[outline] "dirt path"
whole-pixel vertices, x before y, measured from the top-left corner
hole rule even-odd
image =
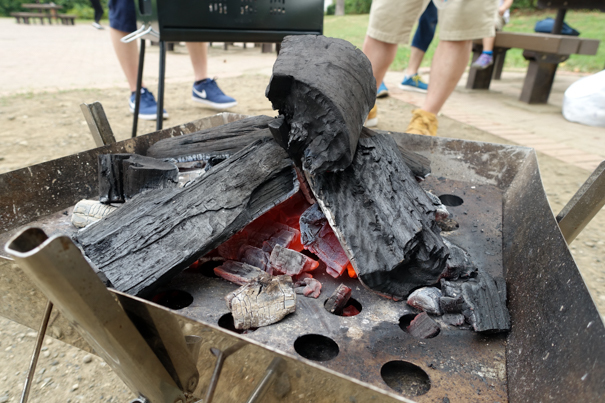
[[[79,108],[81,102],[102,101],[117,140],[122,140],[130,137],[131,117],[127,105],[127,92],[121,88],[78,90],[30,95],[20,95],[0,98],[0,173],[93,148],[94,144]],[[45,342],[45,349],[39,362],[30,398],[30,402],[69,402],[102,401],[124,402],[134,397],[100,359],[56,340]],[[0,403],[18,402],[34,341],[32,330],[1,317],[0,324],[0,371]],[[571,249],[589,289],[601,313],[605,315],[605,266],[603,252],[605,248],[605,212],[601,211],[572,245]],[[539,153],[540,170],[553,212],[558,212],[588,176],[589,172]],[[218,82],[225,92],[236,97],[240,104],[232,112],[253,115],[263,114],[274,115],[269,102],[263,95],[269,78],[264,75],[250,75],[236,78],[225,78]],[[165,106],[171,117],[165,123],[166,128],[216,113],[202,108],[190,101],[190,84],[174,83],[167,87]],[[381,116],[379,129],[402,131],[407,124],[412,106],[392,98],[378,100]],[[511,143],[500,138],[443,116],[440,120],[440,136],[501,143]],[[155,131],[155,122],[140,121],[140,133]]]

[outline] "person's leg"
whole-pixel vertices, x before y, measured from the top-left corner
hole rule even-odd
[[[194,80],[199,81],[208,78],[207,67],[207,62],[208,42],[187,42],[186,44],[189,54],[194,72]]]
[[[90,0],[92,6],[94,10],[94,19],[96,24],[98,25],[104,13],[103,8],[100,2],[100,0]]]
[[[483,38],[482,43],[483,41],[483,51],[488,51],[492,52],[494,47],[495,37],[485,37],[487,38]]]
[[[192,100],[196,102],[216,110],[224,110],[236,106],[238,102],[233,98],[226,95],[218,86],[215,80],[208,77],[207,63],[208,53],[208,42],[187,42],[186,45],[190,56],[191,62],[194,72],[194,82],[192,90]]]
[[[408,65],[404,72],[405,76],[412,76],[416,75],[421,64],[424,56],[433,39],[438,21],[438,13],[436,7],[431,0],[418,21],[418,27],[412,40],[410,56]]]
[[[416,47],[411,46],[410,52],[410,56],[409,60],[408,65],[404,71],[405,76],[413,76],[417,74],[420,66],[424,58],[425,52]]]
[[[136,41],[125,43],[121,42],[121,38],[130,34],[110,27],[110,37],[117,57],[121,67],[126,77],[131,92],[135,92],[136,88],[138,69],[138,47]]]
[[[455,88],[464,72],[469,59],[472,41],[442,41],[438,45],[433,58],[430,77],[431,82],[422,109],[434,114],[438,113]]]
[[[384,42],[366,35],[366,37],[363,46],[363,51],[371,63],[373,71],[373,74],[376,80],[377,88],[383,80],[389,67],[392,63],[395,57],[397,50],[397,44]]]

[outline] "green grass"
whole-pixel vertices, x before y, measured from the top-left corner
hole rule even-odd
[[[577,29],[583,38],[599,39],[601,42],[597,56],[572,55],[569,60],[559,65],[559,69],[580,72],[597,72],[602,70],[605,64],[605,13],[595,12],[577,12],[571,10],[567,12],[566,21],[569,25]],[[347,40],[361,49],[369,19],[369,15],[350,15],[341,17],[331,16],[326,16],[324,20],[324,35],[341,38]],[[554,13],[538,12],[529,14],[513,13],[510,23],[505,26],[504,30],[512,32],[533,32],[533,27],[537,21],[547,17],[554,17]],[[522,69],[527,67],[527,63],[523,58],[521,49],[512,49],[507,52],[505,68],[518,68]],[[400,45],[395,60],[389,69],[399,71],[406,67],[410,51],[408,45]],[[429,66],[438,40],[434,40],[431,44],[421,66]],[[437,31],[435,39],[439,38]],[[414,26],[412,34],[416,31]]]

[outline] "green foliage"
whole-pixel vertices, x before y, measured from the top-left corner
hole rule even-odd
[[[64,13],[72,13],[78,15],[79,18],[93,19],[94,13],[90,0],[52,0],[54,3],[63,7],[59,12]],[[0,0],[0,15],[7,16],[12,12],[27,11],[20,6],[25,3],[34,3],[34,0]],[[105,10],[107,10],[107,0],[100,0]],[[41,3],[50,3],[51,1],[42,0]]]
[[[569,10],[566,17],[566,22],[581,32],[580,38],[589,38],[601,40],[601,45],[596,56],[582,55],[572,55],[567,61],[560,64],[558,69],[586,73],[594,73],[602,70],[605,57],[605,32],[603,28],[604,14],[596,11],[592,12]],[[364,15],[351,15],[340,17],[326,16],[324,20],[324,35],[345,39],[361,49],[369,21],[369,15]],[[527,14],[516,11],[512,13],[510,23],[504,27],[504,31],[533,33],[534,26],[537,21],[556,14],[553,9],[548,12],[543,12]],[[522,49],[512,49],[507,52],[505,63],[505,69],[516,69],[523,72],[527,67],[528,63],[522,56]],[[395,60],[389,69],[395,71],[402,71],[407,65],[409,59],[410,49],[409,45],[399,45]],[[422,67],[429,67],[438,41],[438,31],[422,62]],[[416,31],[413,27],[412,34]]]
[[[325,15],[335,15],[335,11],[336,5],[333,3],[327,7]]]
[[[358,14],[368,14],[370,10],[372,0],[345,0],[345,15]]]
[[[514,0],[512,7],[511,5],[511,9],[536,10],[536,1],[534,0]]]

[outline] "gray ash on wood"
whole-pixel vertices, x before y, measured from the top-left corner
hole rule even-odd
[[[293,162],[288,158],[287,153],[269,137],[253,143],[207,173],[188,187],[176,189],[164,189],[139,195],[112,214],[90,227],[81,230],[76,236],[76,240],[92,263],[105,274],[117,290],[136,295],[145,295],[186,268],[199,258],[220,245],[249,223],[275,206],[293,196],[299,189]]]
[[[269,278],[259,277],[258,279],[244,285],[225,297],[227,305],[233,316],[235,328],[240,329],[256,328],[278,322],[287,315],[294,312],[296,308],[296,294],[293,289],[292,280],[290,276],[277,276]]]
[[[134,154],[102,154],[98,156],[99,174],[99,194],[101,203],[112,203],[117,202],[121,203],[144,191],[154,189],[160,189],[168,187],[176,187],[178,183],[178,168],[174,162],[166,161]]]
[[[411,291],[419,287],[436,284],[445,268],[445,263],[449,252],[440,235],[440,230],[435,222],[435,207],[425,192],[418,184],[414,175],[404,161],[394,140],[386,134],[377,134],[371,137],[360,139],[355,157],[351,166],[341,172],[307,175],[308,182],[321,208],[345,250],[361,282],[367,287],[380,294],[400,300],[407,297]]]
[[[275,109],[279,110],[280,116],[269,125],[276,141],[286,149],[293,158],[301,160],[304,169],[313,173],[342,170],[349,166],[353,158],[364,121],[375,102],[376,87],[370,62],[360,50],[344,40],[311,35],[285,37],[282,43],[281,49],[273,68],[273,72],[266,94]]]

